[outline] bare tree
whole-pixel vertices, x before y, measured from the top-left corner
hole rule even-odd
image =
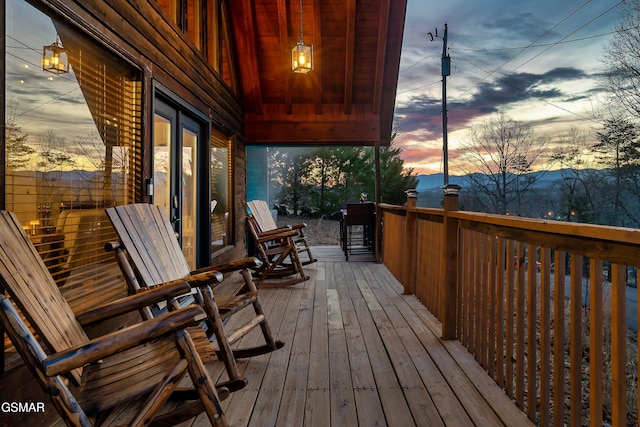
[[[605,72],[604,77],[608,92],[612,97],[615,104],[623,108],[635,119],[640,119],[640,0],[627,0],[625,4],[620,20],[616,26],[616,33],[605,51],[603,59]]]
[[[30,161],[32,156],[35,151],[28,143],[29,135],[22,132],[21,126],[20,128],[13,119],[8,119],[5,123],[6,159],[6,168],[9,170],[17,170],[26,168]]]
[[[481,124],[472,127],[462,145],[462,161],[468,166],[462,166],[465,173],[469,176],[472,188],[466,193],[485,211],[504,214],[512,212],[518,215],[526,214],[523,209],[527,193],[537,181],[537,176],[531,174],[533,165],[541,158],[542,151],[547,141],[546,138],[537,138],[529,125],[514,120],[504,113],[500,113]]]

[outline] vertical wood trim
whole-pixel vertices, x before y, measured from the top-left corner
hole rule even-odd
[[[561,251],[556,251],[554,258],[554,360],[554,425],[559,426],[564,425],[565,373],[565,361],[564,357],[565,339],[565,271],[566,253]]]
[[[589,359],[590,375],[589,379],[590,397],[590,424],[594,426],[602,426],[603,421],[602,414],[603,401],[602,397],[603,383],[603,357],[602,353],[603,343],[603,299],[602,301],[603,290],[602,261],[590,259],[589,319],[590,327]]]
[[[581,337],[582,298],[581,291],[583,281],[582,278],[582,267],[583,259],[581,255],[573,253],[571,255],[570,288],[570,377],[570,399],[571,403],[570,414],[570,425],[576,427],[581,426],[581,375],[582,377],[581,366],[582,355],[581,346],[582,346]]]
[[[314,37],[314,92],[315,114],[322,114],[322,108],[323,102],[322,97],[323,93],[322,76],[322,64],[323,66],[322,55],[322,5],[320,0],[314,0],[313,5],[315,19],[313,23]]]
[[[290,43],[288,35],[287,6],[286,0],[277,0],[277,8],[279,31],[279,35],[280,45],[282,50],[281,54],[283,67],[282,67],[284,86],[284,102],[286,114],[292,114],[292,94],[291,87],[292,83],[291,60],[291,51],[293,47]]]
[[[344,114],[347,115],[351,114],[353,94],[354,65],[355,43],[356,8],[356,0],[347,0],[346,9],[347,9],[346,26],[346,41],[345,50],[346,54],[345,61],[345,77],[343,101],[344,103]]]
[[[626,421],[626,368],[625,364],[626,358],[626,338],[625,305],[626,265],[612,264],[612,278],[611,282],[612,290],[612,330],[611,334],[612,354],[612,426],[624,425]]]
[[[255,53],[257,48],[256,45],[253,9],[251,5],[251,0],[234,0],[228,2],[229,12],[233,26],[242,31],[234,31],[233,34],[236,35],[240,32],[244,36],[235,38],[235,46],[238,52],[236,60],[242,60],[242,66],[238,66],[237,71],[242,76],[242,80],[245,103],[245,112],[250,112],[258,114],[262,114],[263,110],[262,97],[259,75],[259,69]],[[221,62],[221,47],[219,39],[216,48],[218,49],[216,60]],[[235,12],[231,13],[231,9],[235,10],[240,9],[241,13]],[[224,19],[220,15],[217,19]]]
[[[372,109],[374,114],[380,114],[381,101],[382,97],[382,92],[384,81],[384,74],[386,58],[386,53],[388,32],[390,9],[390,5],[391,1],[380,1],[380,14],[378,36],[378,49],[376,55],[376,73],[374,83],[374,92]]]

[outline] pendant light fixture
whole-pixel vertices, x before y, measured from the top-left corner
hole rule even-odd
[[[314,69],[313,60],[313,45],[304,43],[303,36],[302,0],[300,0],[300,39],[292,50],[292,71],[295,73],[301,73],[305,74]]]
[[[64,74],[69,72],[69,67],[67,51],[61,45],[58,37],[56,37],[56,41],[50,45],[43,46],[42,65],[43,70],[59,75],[60,74]]]

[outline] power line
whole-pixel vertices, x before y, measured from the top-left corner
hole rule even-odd
[[[590,117],[579,114],[572,111],[566,108],[562,107],[547,100],[534,96],[531,97],[537,100],[568,113],[585,120],[591,121],[595,123],[600,124],[598,121]],[[519,91],[526,94],[525,90],[499,77],[494,77],[499,81],[510,87]],[[465,61],[484,72],[488,74],[491,73],[478,65],[464,58],[461,58]]]
[[[621,0],[617,4],[611,7],[581,26],[563,38],[559,40],[559,43],[579,31],[592,23],[608,13],[617,7],[626,0]],[[514,71],[529,63],[534,59],[545,53],[553,47],[558,45],[558,42],[557,42],[552,45],[548,47],[544,50],[528,60],[513,70]]]
[[[638,26],[616,31],[616,30],[605,33],[596,34],[596,35],[582,37],[574,39],[558,41],[549,43],[545,43],[529,45],[529,48],[545,47],[578,42],[586,40],[598,38],[603,37],[622,32],[630,31],[636,29],[640,28],[640,26]],[[453,47],[449,49],[455,51],[470,52],[487,52],[504,51],[522,49],[527,47],[519,46],[517,47],[489,48],[480,49],[462,48],[458,48]]]
[[[524,92],[524,90],[516,87],[502,79],[495,77],[495,73],[516,57],[526,50],[535,45],[536,42],[541,39],[547,34],[587,5],[592,0],[588,0],[577,9],[567,16],[545,33],[515,55],[510,58],[499,67],[492,72],[486,70],[468,60],[464,60],[487,74],[487,75],[481,82],[486,80],[490,77],[494,77],[498,80],[520,91]],[[601,13],[558,41],[554,42],[544,50],[512,70],[512,72],[522,67],[541,55],[545,53],[553,47],[559,44],[575,33],[584,28],[622,4],[626,0],[621,0],[613,6]],[[534,98],[574,115],[585,119],[585,117],[545,100]],[[479,85],[478,84],[468,89],[456,98],[457,99],[462,97],[471,90]],[[593,120],[592,118],[586,118],[588,120]]]
[[[403,69],[399,70],[399,74],[400,73],[404,72],[418,65],[427,59],[437,58],[436,57],[436,55],[427,55],[411,65]]]
[[[421,89],[426,87],[435,85],[440,83],[440,81],[436,81],[436,82],[429,83],[421,86],[410,89],[405,90],[396,92],[396,95],[405,93]]]
[[[622,4],[626,0],[622,0],[607,10],[583,25],[562,39],[553,43],[535,44],[568,19],[577,13],[593,0],[588,0],[557,23],[534,41],[528,45],[523,47],[515,47],[488,49],[482,49],[448,48],[451,50],[478,52],[489,51],[502,51],[519,49],[521,51],[511,57],[492,72],[487,72],[487,76],[482,80],[486,80],[522,53],[530,48],[551,46],[536,56],[536,57],[544,53],[552,47],[560,44],[571,43],[610,35],[616,33],[616,31],[570,40],[565,40],[571,35],[590,24],[615,8]],[[400,71],[401,72],[409,70],[426,59],[436,55],[427,55],[415,63]],[[414,90],[420,89],[429,85],[424,85],[416,88],[406,90],[398,93],[405,93]],[[468,91],[459,96],[464,96]],[[525,64],[521,64],[519,68]],[[531,62],[530,60],[524,63]],[[632,29],[627,29],[627,31]]]

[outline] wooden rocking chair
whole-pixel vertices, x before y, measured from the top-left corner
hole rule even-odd
[[[284,227],[278,227],[274,220],[268,205],[266,201],[260,200],[254,200],[247,203],[247,206],[257,223],[261,233],[267,232],[293,230],[297,232],[297,235],[292,238],[295,243],[299,254],[306,254],[306,259],[301,259],[302,265],[307,265],[318,261],[313,256],[306,237],[304,233],[304,229],[307,225],[305,223],[301,223]]]
[[[90,340],[83,329],[85,325],[129,312],[185,292],[190,287],[184,282],[176,282],[150,292],[117,300],[76,317],[60,293],[47,268],[14,214],[0,210],[0,282],[12,299],[0,294],[0,319],[3,328],[64,421],[71,426],[122,424],[124,415],[130,417],[129,425],[173,425],[189,419],[205,411],[214,426],[226,426],[227,422],[220,405],[219,396],[186,328],[200,324],[207,317],[202,309],[194,305],[113,332]],[[178,384],[188,371],[193,388],[180,390]],[[171,397],[184,403],[167,411],[165,405]],[[17,306],[37,335],[38,341],[12,303]],[[228,397],[228,390],[221,390],[220,396]],[[68,385],[68,381],[74,382],[78,387]]]
[[[107,250],[114,251],[131,293],[137,293],[142,288],[150,288],[170,281],[185,281],[191,286],[196,302],[204,308],[208,315],[206,335],[193,331],[194,339],[203,358],[207,359],[212,352],[212,344],[209,340],[214,334],[218,348],[215,353],[225,364],[229,378],[227,383],[217,383],[234,391],[246,386],[246,380],[239,372],[235,359],[250,357],[271,352],[284,346],[284,342],[274,339],[263,311],[255,284],[248,269],[258,267],[261,263],[253,257],[221,265],[207,267],[194,271],[190,270],[171,225],[163,209],[155,205],[141,203],[117,206],[105,210],[121,241],[107,245]],[[241,327],[226,334],[221,323],[232,315],[249,306],[253,307],[255,315]],[[259,325],[266,343],[262,346],[232,350],[231,345]],[[219,285],[217,277],[220,273],[226,276],[223,282]],[[147,310],[143,315],[149,318],[154,316]]]
[[[254,275],[259,286],[271,287],[290,286],[308,280],[310,277],[304,273],[303,266],[300,260],[294,238],[299,234],[295,231],[290,229],[278,229],[270,231],[262,232],[253,214],[247,213],[247,224],[255,244],[259,257],[262,262],[261,267],[255,270]]]

